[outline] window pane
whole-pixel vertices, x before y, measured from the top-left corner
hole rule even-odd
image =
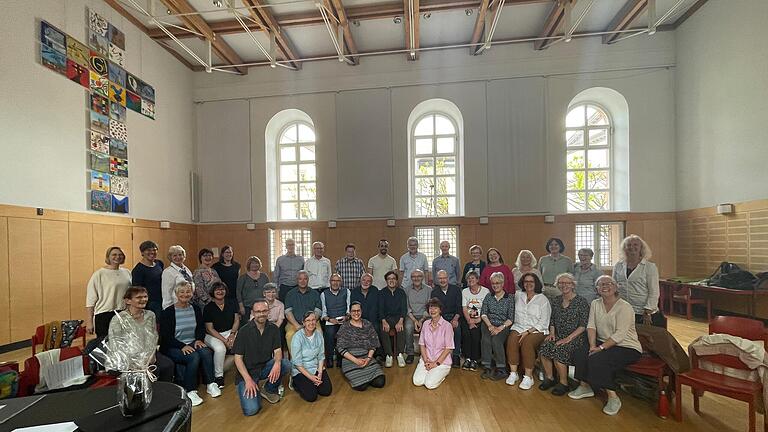
[[[312,201],[316,200],[316,183],[302,183],[299,188],[300,190],[300,199],[303,201]]]
[[[420,158],[415,160],[415,175],[421,176],[422,175],[434,175],[434,158]]]
[[[294,220],[298,218],[297,216],[298,204],[296,203],[281,203],[281,219],[288,220]]]
[[[568,192],[567,195],[567,211],[584,211],[586,208],[586,192]]]
[[[585,151],[581,150],[572,150],[567,152],[566,167],[569,169],[581,169],[585,167]]]
[[[294,184],[281,184],[281,188],[280,201],[294,201],[298,199],[297,192],[297,184],[293,183]]]
[[[598,129],[594,130],[589,130],[589,146],[608,146],[608,129]]]
[[[573,190],[585,190],[585,184],[584,180],[585,172],[583,171],[568,171],[567,174],[567,189],[572,191]]]
[[[433,125],[433,120],[434,116],[430,115],[422,119],[417,125],[414,132],[414,136],[426,136],[433,135],[434,130]]]
[[[313,130],[308,126],[304,124],[298,124],[298,142],[315,142],[315,134]]]
[[[588,185],[589,189],[609,189],[609,171],[590,171],[588,174]]]
[[[587,248],[592,249],[595,253],[594,240],[594,228],[593,224],[577,224],[575,228],[575,247],[577,251],[583,248]]]
[[[584,126],[585,119],[584,116],[584,111],[585,107],[583,105],[577,107],[573,109],[567,114],[566,121],[566,127],[580,127]]]
[[[452,122],[447,118],[443,116],[437,115],[435,117],[435,134],[440,135],[455,134],[455,129]]]
[[[454,157],[437,157],[436,160],[436,174],[456,174],[456,165]]]
[[[437,177],[436,194],[439,195],[456,195],[456,177]]]
[[[415,212],[417,216],[428,216],[433,215],[432,208],[433,208],[432,204],[433,198],[415,198]]]
[[[608,120],[607,115],[603,111],[598,108],[594,106],[587,106],[587,113],[588,125],[592,126],[593,125],[608,125]]]
[[[293,146],[289,146],[285,147],[281,147],[280,152],[280,162],[290,162],[295,161],[295,147]]]
[[[282,165],[280,168],[280,182],[296,182],[298,179],[297,174],[298,176],[297,165]]]
[[[566,142],[568,147],[575,147],[584,146],[584,137],[583,130],[577,130],[573,131],[566,131]]]
[[[435,238],[434,240],[435,229],[431,227],[426,227],[422,228],[416,228],[416,236],[419,242],[420,251],[425,254],[427,258],[427,262],[431,262],[431,261],[435,256]]]
[[[432,154],[432,138],[426,139],[416,139],[416,155],[427,155]]]
[[[315,147],[313,146],[302,146],[299,153],[301,162],[302,161],[314,161],[315,159]]]
[[[280,140],[280,143],[295,143],[297,140],[297,128],[294,124],[284,131],[283,135]]]
[[[608,156],[609,154],[607,149],[602,149],[598,150],[590,150],[588,154],[589,159],[588,164],[589,168],[605,168],[609,167],[609,161]]]
[[[452,215],[456,213],[456,197],[437,197],[436,200],[436,216]]]
[[[300,208],[300,219],[316,219],[316,202],[302,202]]]
[[[315,181],[316,177],[316,169],[314,164],[301,164],[299,170],[299,177],[300,181]]]
[[[453,249],[454,249],[458,246],[457,241],[457,231],[456,227],[440,227],[438,233],[439,231],[438,238],[438,251],[439,249],[439,242],[448,241]]]
[[[415,188],[415,196],[432,196],[434,193],[434,177],[421,177],[416,179]]]
[[[452,138],[437,138],[437,148],[436,153],[453,153],[455,145],[455,139],[451,137]]]
[[[590,192],[588,195],[587,206],[587,210],[592,211],[605,211],[609,210],[609,196],[608,192]]]

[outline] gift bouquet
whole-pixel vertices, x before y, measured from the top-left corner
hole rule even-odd
[[[153,373],[157,340],[157,334],[145,326],[136,324],[134,319],[127,314],[116,313],[110,326],[109,336],[100,342],[97,348],[90,353],[91,357],[108,371],[120,372],[117,388],[117,403],[123,415],[129,417],[141,413],[150,405],[152,398],[152,384],[156,379]]]

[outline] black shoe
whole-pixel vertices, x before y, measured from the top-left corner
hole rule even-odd
[[[491,377],[492,380],[497,381],[507,379],[508,375],[505,369],[501,368],[496,368],[493,373]]]
[[[478,362],[474,360],[472,360],[469,366],[469,369],[472,371],[476,371],[478,366]]]
[[[538,388],[543,391],[549,390],[550,388],[554,387],[556,383],[555,381],[551,379],[545,378],[541,383]]]
[[[471,368],[471,362],[473,362],[469,359],[466,359],[463,364],[462,367],[462,369],[466,370],[470,370]]]
[[[336,362],[336,366],[339,368],[343,367],[342,366],[342,360],[340,356],[339,358],[337,358]]]
[[[552,395],[557,396],[561,396],[565,395],[569,391],[568,387],[560,383],[557,383],[554,387],[551,392]]]
[[[488,367],[484,367],[484,369],[481,375],[481,379],[492,379],[493,373],[492,369]]]
[[[407,356],[405,360],[406,364],[412,364],[414,361],[414,355],[407,355]]]
[[[220,389],[224,388],[225,386],[224,382],[224,378],[223,376],[221,377],[217,377],[215,378],[215,382]]]
[[[457,357],[453,357],[452,362],[452,368],[460,368],[461,366],[461,362],[460,357],[456,356]]]
[[[332,359],[326,359],[325,364],[326,362],[326,368],[328,369],[332,369],[334,367],[334,363]]]

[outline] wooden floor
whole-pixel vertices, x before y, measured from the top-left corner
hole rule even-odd
[[[683,390],[683,423],[677,423],[671,418],[664,420],[657,417],[649,403],[621,393],[623,408],[617,416],[609,417],[602,413],[602,403],[595,398],[575,401],[565,396],[558,398],[535,388],[525,392],[501,382],[481,381],[479,373],[454,369],[439,389],[431,391],[413,386],[411,380],[414,364],[402,369],[395,367],[386,370],[387,384],[384,389],[371,389],[362,393],[353,391],[337,369],[332,369],[330,374],[334,389],[333,394],[312,404],[304,402],[297,394],[287,389],[284,399],[276,405],[266,403],[257,417],[243,417],[233,383],[233,371],[226,373],[227,384],[220,398],[211,399],[201,390],[205,403],[193,409],[193,431],[271,430],[276,431],[318,430],[325,431],[497,431],[526,430],[584,432],[609,431],[705,431],[722,432],[747,430],[747,405],[743,403],[707,393],[701,403],[703,415],[699,416],[693,411],[690,390]],[[671,317],[668,327],[685,348],[695,338],[706,333],[706,323]],[[30,349],[26,349],[0,355],[0,361],[21,360],[30,355]],[[762,416],[757,416],[757,428],[761,431]]]

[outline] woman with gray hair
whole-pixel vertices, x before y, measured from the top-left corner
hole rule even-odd
[[[574,264],[572,272],[575,278],[576,285],[575,290],[576,294],[586,299],[588,304],[598,298],[597,292],[595,284],[597,278],[603,275],[602,271],[592,262],[594,254],[593,250],[589,248],[583,248],[578,251],[579,262]]]
[[[569,393],[570,399],[580,399],[593,397],[596,391],[604,389],[609,397],[602,411],[608,415],[616,415],[621,407],[621,402],[616,392],[617,386],[613,380],[616,372],[637,361],[641,357],[642,349],[636,333],[633,308],[629,303],[619,297],[616,281],[612,277],[605,275],[597,279],[598,292],[601,297],[591,303],[587,327],[589,349],[574,354],[575,378],[580,381],[579,387]]]
[[[174,245],[169,247],[167,257],[169,261],[169,265],[163,270],[162,277],[162,308],[165,309],[174,304],[177,300],[175,293],[175,288],[177,284],[183,281],[188,281],[194,292],[193,272],[185,266],[184,262],[186,258],[186,251],[181,245]]]
[[[236,291],[236,295],[238,302],[240,314],[247,320],[250,320],[252,306],[256,299],[265,297],[263,291],[266,285],[270,281],[266,274],[261,273],[262,263],[259,257],[255,256],[250,256],[246,262],[245,268],[246,272],[237,278]]]
[[[521,280],[524,273],[535,273],[541,280],[541,274],[537,268],[537,261],[531,250],[521,250],[519,253],[515,262],[515,267],[512,271],[516,282]]]
[[[659,273],[656,265],[648,260],[652,257],[652,251],[645,241],[637,235],[632,234],[626,237],[621,243],[621,248],[622,259],[614,265],[613,276],[617,283],[620,296],[632,305],[635,315],[635,323],[651,324],[655,326],[666,328],[666,319],[658,309],[660,291],[659,286]]]
[[[576,294],[574,277],[568,273],[562,273],[556,277],[556,285],[562,293],[552,303],[552,312],[548,335],[538,349],[545,376],[544,380],[538,388],[545,391],[553,387],[552,394],[558,396],[566,394],[568,390],[568,366],[573,364],[572,355],[576,352],[585,348],[586,342],[585,332],[588,321],[590,305],[584,298]],[[558,374],[558,383],[555,382],[553,364]]]
[[[507,378],[506,367],[506,361],[505,344],[515,317],[515,298],[513,294],[506,293],[504,289],[505,283],[505,275],[499,271],[490,275],[490,280],[493,291],[486,296],[481,306],[480,315],[482,321],[481,330],[482,334],[481,343],[481,355],[484,371],[480,377],[484,379],[500,380]],[[492,369],[492,361],[495,362],[495,369]]]

